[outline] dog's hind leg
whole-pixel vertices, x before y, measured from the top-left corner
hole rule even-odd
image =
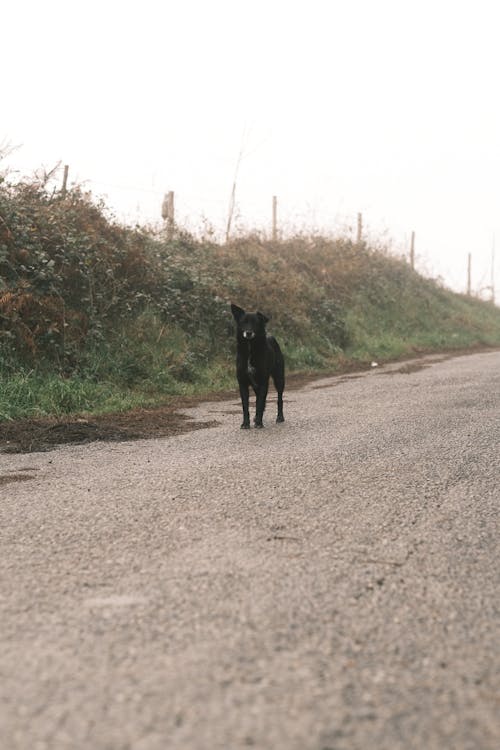
[[[284,382],[284,378],[273,378],[274,383],[277,391],[277,415],[276,422],[280,423],[284,422],[283,407],[283,398]]]
[[[277,370],[273,374],[273,380],[277,393],[277,415],[276,422],[280,423],[284,422],[283,407],[283,393],[285,385],[285,379],[284,366],[281,362]]]
[[[283,410],[283,390],[279,391],[278,390],[277,407],[277,416],[276,421],[277,423],[281,423],[285,421],[284,419]]]
[[[242,406],[243,414],[243,421],[241,425],[241,429],[250,429],[249,400],[249,388],[247,384],[240,383],[239,388]]]

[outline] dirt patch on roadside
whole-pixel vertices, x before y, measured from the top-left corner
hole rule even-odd
[[[31,480],[35,477],[24,474],[9,474],[11,475],[0,476],[0,487],[7,484],[16,482],[27,481]]]
[[[422,361],[418,361],[404,364],[400,368],[388,371],[382,371],[377,374],[384,375],[407,374],[408,375],[425,369],[438,362],[444,361],[446,357],[436,359],[431,362]]]
[[[138,409],[125,413],[100,415],[87,418],[81,417],[27,419],[0,423],[0,453],[23,453],[49,450],[59,445],[68,444],[81,444],[96,441],[121,441],[177,435],[190,430],[199,429],[216,425],[217,421],[205,422],[194,422],[187,417],[176,412],[176,407],[168,406],[152,409]]]

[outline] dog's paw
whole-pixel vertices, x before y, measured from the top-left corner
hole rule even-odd
[[[241,425],[240,429],[250,429],[250,424],[246,422],[243,422]]]
[[[283,423],[285,421],[283,416],[281,415],[276,418],[276,423]]]
[[[255,422],[254,424],[255,428],[263,428],[264,426],[262,422]]]

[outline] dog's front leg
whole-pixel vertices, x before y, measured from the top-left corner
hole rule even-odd
[[[262,428],[263,426],[263,414],[265,409],[268,390],[268,383],[260,386],[256,394],[256,412],[254,421],[255,427]]]
[[[241,425],[241,429],[250,429],[249,399],[249,388],[248,384],[240,382],[239,387],[243,413],[243,421]]]

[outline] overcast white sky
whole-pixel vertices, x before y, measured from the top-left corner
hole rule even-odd
[[[278,195],[280,226],[333,230],[355,223],[358,210],[372,234],[388,233],[398,250],[408,246],[411,230],[416,232],[417,264],[428,274],[440,275],[458,291],[465,288],[467,252],[473,255],[473,286],[477,289],[489,285],[493,235],[497,235],[497,268],[500,264],[500,10],[495,0],[273,0],[245,2],[238,0],[88,0],[78,3],[65,0],[3,0],[1,15],[0,44],[0,140],[19,146],[7,160],[7,166],[23,173],[61,161],[70,165],[70,181],[84,181],[114,209],[118,217],[143,223],[158,220],[163,193],[175,190],[177,219],[198,227],[202,214],[219,228],[224,226],[238,155],[243,148],[237,183],[237,204],[242,224],[262,228],[269,227],[272,194]]]

